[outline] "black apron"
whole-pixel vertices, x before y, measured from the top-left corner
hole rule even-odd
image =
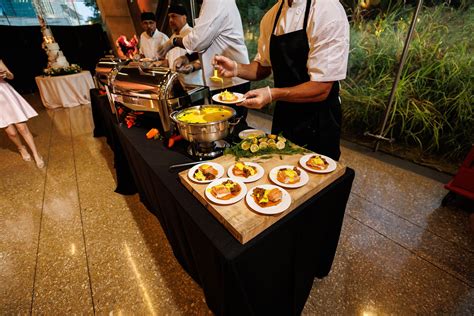
[[[305,145],[309,149],[337,160],[340,156],[340,142],[341,108],[339,98],[339,82],[334,82],[328,98],[321,102],[299,103],[277,101],[273,119],[272,134],[282,133],[288,139],[301,146]],[[301,30],[277,36],[273,34],[277,25],[284,1],[283,0],[274,22],[270,43],[270,57],[274,78],[274,87],[292,87],[310,80],[307,67],[309,48],[308,39],[306,31],[311,0],[307,0],[303,26]]]

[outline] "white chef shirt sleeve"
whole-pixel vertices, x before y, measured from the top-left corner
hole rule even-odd
[[[183,39],[183,45],[189,53],[198,52],[202,52],[209,48],[216,37],[220,34],[221,28],[224,24],[228,10],[225,9],[225,0],[209,0],[204,2],[200,11],[199,19],[196,19],[196,23],[191,32],[186,35]]]
[[[315,30],[312,34],[308,34],[310,47],[308,58],[307,66],[311,81],[334,81],[346,79],[349,49],[349,25],[347,20],[336,19],[324,25],[311,28]]]
[[[260,35],[258,41],[258,46],[257,53],[254,59],[254,61],[258,62],[261,66],[267,67],[271,67],[270,54],[270,38],[272,33],[274,14],[271,14],[273,10],[269,10],[264,16],[261,21],[260,26]]]

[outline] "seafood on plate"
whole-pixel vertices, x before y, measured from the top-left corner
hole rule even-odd
[[[266,189],[257,187],[253,189],[252,196],[255,202],[255,203],[261,207],[269,207],[278,205],[282,200],[283,192],[278,188]]]
[[[294,184],[300,181],[301,170],[299,168],[295,167],[293,168],[281,168],[277,173],[277,180],[282,183],[287,184]]]
[[[240,193],[242,189],[238,183],[231,180],[227,180],[210,188],[210,193],[216,198],[222,200],[227,200],[235,197]]]
[[[233,93],[229,91],[225,90],[219,94],[219,99],[222,101],[228,102],[232,102],[238,100],[238,96]]]
[[[329,165],[328,161],[326,161],[326,159],[319,155],[313,155],[307,160],[306,165],[308,167],[315,170],[323,170],[327,169]]]
[[[198,181],[204,181],[213,180],[217,178],[218,172],[215,168],[210,165],[206,164],[201,164],[203,165],[199,166],[194,173],[193,177]]]
[[[247,165],[243,162],[237,162],[234,166],[232,170],[232,173],[236,176],[243,177],[247,178],[252,176],[256,174],[258,172],[257,171],[256,167],[248,165]]]

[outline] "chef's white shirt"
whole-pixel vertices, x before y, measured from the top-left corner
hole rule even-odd
[[[344,9],[338,0],[312,0],[308,17],[307,34],[309,46],[309,50],[307,64],[308,72],[311,81],[335,81],[345,79],[347,70],[348,57],[349,51],[349,23]],[[306,5],[306,0],[294,0],[291,7],[288,6],[287,0],[279,0],[265,15],[260,24],[260,37],[258,43],[258,52],[254,60],[258,62],[263,66],[271,66],[270,55],[270,40],[271,34],[280,35],[303,29],[304,17]],[[284,2],[280,16],[279,21],[276,25],[275,30],[273,30],[274,21],[282,1]]]
[[[145,31],[140,36],[140,47],[139,52],[147,58],[156,59],[159,57],[157,53],[158,46],[163,44],[170,38],[163,33],[155,29],[154,35],[150,37]]]
[[[218,82],[214,82],[209,79],[213,74],[212,58],[216,54],[225,56],[240,63],[248,64],[249,62],[247,47],[245,46],[242,23],[239,11],[234,0],[204,0],[200,11],[199,18],[195,19],[195,25],[192,31],[183,38],[183,44],[188,53],[197,52],[201,54],[201,60],[204,76],[204,82],[212,90],[221,89],[222,85]],[[249,81],[236,77],[232,78],[224,78],[224,88],[230,87],[244,83]]]
[[[197,85],[203,85],[203,79],[202,70],[197,70],[187,74],[180,74],[186,84]],[[174,65],[175,60],[179,57],[186,54],[187,52],[186,50],[180,47],[175,47],[169,51],[165,57],[168,61],[169,68],[176,72]],[[175,37],[183,37],[192,31],[192,28],[186,23],[182,28],[178,34],[172,33],[171,40]]]

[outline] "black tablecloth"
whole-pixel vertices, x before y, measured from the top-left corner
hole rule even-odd
[[[209,308],[218,315],[239,315],[260,314],[291,315],[301,313],[312,286],[314,277],[324,277],[329,273],[338,242],[346,205],[355,173],[350,167],[342,177],[246,244],[240,244],[179,181],[177,172],[167,171],[170,164],[187,162],[192,160],[179,151],[169,150],[159,141],[145,140],[146,130],[136,127],[129,129],[114,122],[106,98],[98,97],[97,91],[91,90],[95,129],[104,128],[106,136],[115,139],[109,142],[116,156],[125,156],[126,163],[116,165],[118,180],[120,173],[131,173],[134,180],[130,187],[135,186],[143,203],[157,216],[172,247],[175,256],[183,267],[203,289]]]

